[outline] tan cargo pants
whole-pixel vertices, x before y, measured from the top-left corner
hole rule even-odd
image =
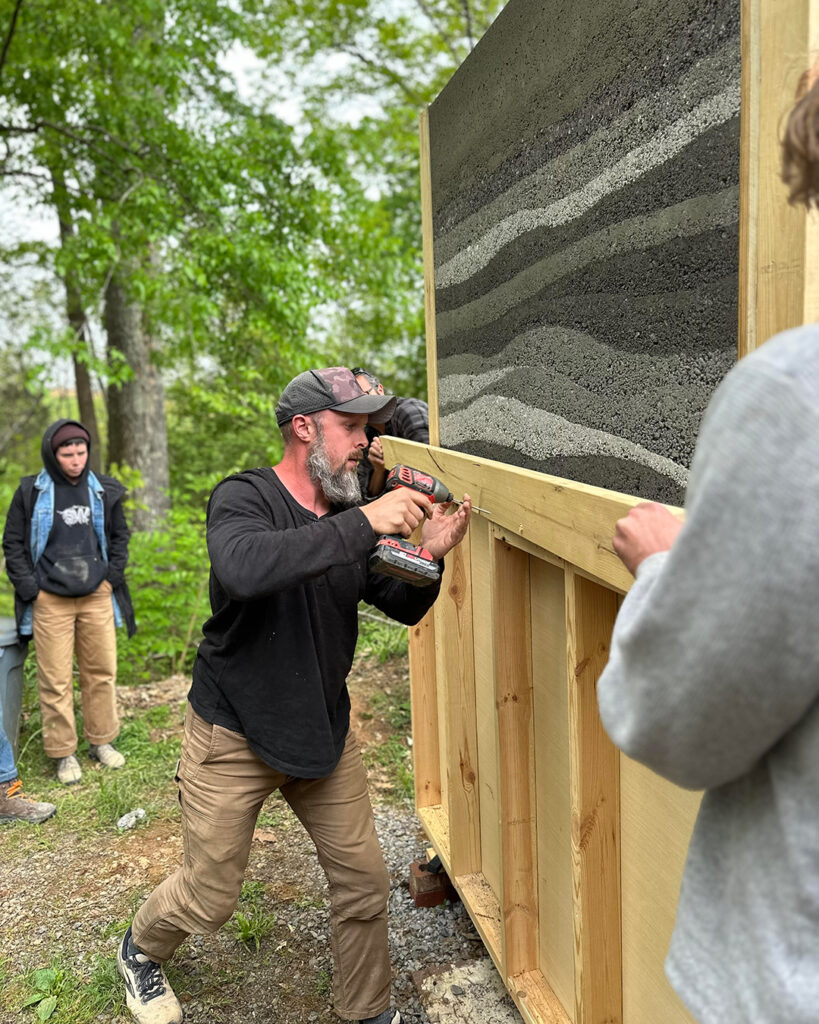
[[[41,590],[33,604],[33,636],[36,653],[39,696],[42,716],[44,750],[49,757],[58,758],[73,754],[78,749],[73,697],[73,657],[76,650],[83,715],[83,732],[90,744],[99,745],[111,742],[119,734],[119,722],[116,707],[116,638],[110,583],[104,580],[93,594],[76,598],[60,596]]]
[[[389,1007],[391,974],[387,935],[387,907],[389,880],[375,831],[364,768],[355,735],[350,731],[341,760],[331,775],[323,779],[297,779],[273,770],[253,753],[242,735],[207,723],[188,704],[178,777],[184,849],[182,866],[155,889],[133,919],[132,936],[137,947],[156,962],[165,962],[189,934],[214,932],[228,920],[237,905],[258,814],[266,797],[278,788],[315,843],[319,861],[328,878],[331,904],[331,944],[334,961],[334,1008],[343,1019],[358,1020],[378,1015]]]

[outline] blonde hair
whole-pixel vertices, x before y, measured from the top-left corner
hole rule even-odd
[[[794,204],[803,204],[809,209],[814,206],[819,208],[819,82],[814,68],[802,74],[797,91],[797,101],[788,118],[782,143],[782,178],[789,189],[789,203]]]

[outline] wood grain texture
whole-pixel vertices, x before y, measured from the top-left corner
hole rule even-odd
[[[538,888],[531,648],[532,644],[528,554],[496,539],[493,545],[494,576],[493,584],[493,623],[495,634],[495,667],[500,769],[502,874],[503,882],[504,965],[506,975],[512,976],[535,969],[538,965]]]
[[[472,574],[473,623],[476,699],[476,716],[479,772],[480,833],[482,874],[500,901],[502,892],[502,876],[499,757],[498,752],[498,717],[496,709],[495,626],[493,619],[493,571],[491,523],[476,516],[470,526]]]
[[[446,802],[451,840],[450,853],[452,872],[456,875],[472,873],[481,870],[476,713],[470,555],[469,536],[447,556],[441,593],[435,605],[436,669],[439,682],[439,712],[446,737],[443,753],[446,778]]]
[[[526,1024],[570,1024],[570,1019],[563,1006],[540,972],[534,971],[509,980],[509,991]]]
[[[623,960],[623,1017],[625,1024],[692,1024],[696,1023],[668,983],[664,972],[664,961],[670,943],[685,858],[702,794],[682,790],[621,754],[620,760],[621,860]]]
[[[392,464],[400,461],[435,475],[443,480],[457,498],[468,492],[474,504],[488,509],[491,522],[575,566],[614,589],[624,593],[630,588],[632,578],[613,551],[612,542],[616,521],[640,502],[637,498],[456,452],[401,440],[384,438],[385,459]],[[671,508],[681,518],[683,510]]]
[[[533,556],[530,560],[530,585],[532,616],[532,667],[533,677],[539,904],[539,968],[570,1019],[574,1018],[573,883],[571,840],[570,771],[564,570]]]
[[[419,144],[422,238],[427,366],[427,383],[429,414],[429,431],[430,443],[440,444],[440,430],[438,384],[438,370],[434,270],[433,216],[430,155],[429,115],[428,108],[424,108],[419,119]]]
[[[425,832],[442,862],[445,872],[452,878],[450,851],[450,835],[448,814],[445,806],[429,806],[416,809]]]
[[[502,954],[503,946],[503,930],[501,906],[495,894],[482,873],[475,873],[450,877],[462,899],[478,932],[498,971],[503,976]]]
[[[575,994],[575,1024],[619,1024],[622,1020],[622,982],[620,892],[619,754],[603,730],[597,709],[596,684],[608,657],[610,638],[618,604],[617,595],[567,570],[566,579],[566,614],[572,822],[572,853],[574,886]]]
[[[759,55],[751,54],[751,72],[758,75],[750,87],[758,90],[758,205],[756,212],[758,239],[757,249],[756,342],[758,346],[780,331],[803,323],[805,275],[816,271],[805,266],[806,216],[803,208],[788,206],[786,189],[780,179],[781,159],[779,139],[784,120],[793,103],[799,77],[809,65],[809,12],[814,0],[751,0],[750,21],[753,29],[758,21],[759,31],[752,36],[752,44],[758,40]],[[757,109],[752,100],[748,114],[753,117]]]
[[[434,625],[434,614],[430,611],[421,621],[409,629],[409,654],[415,798],[416,808],[441,804],[441,774],[440,763],[438,701]]]

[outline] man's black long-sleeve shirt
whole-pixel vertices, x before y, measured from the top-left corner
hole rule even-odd
[[[247,471],[223,480],[213,492],[208,508],[207,537],[211,565],[210,592],[212,615],[203,627],[204,639],[198,650],[189,698],[196,712],[210,723],[244,734],[253,752],[274,769],[300,778],[323,778],[332,772],[341,756],[349,726],[350,705],[346,682],[356,647],[359,600],[365,600],[393,618],[411,626],[423,616],[437,597],[439,584],[419,589],[382,575],[367,573],[367,559],[377,537],[360,509],[333,509],[321,519],[297,503],[270,468]]]

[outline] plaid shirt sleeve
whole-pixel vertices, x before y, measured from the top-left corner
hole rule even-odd
[[[423,443],[429,443],[429,414],[427,402],[413,398],[398,398],[395,411],[387,426],[385,432],[396,437]]]

